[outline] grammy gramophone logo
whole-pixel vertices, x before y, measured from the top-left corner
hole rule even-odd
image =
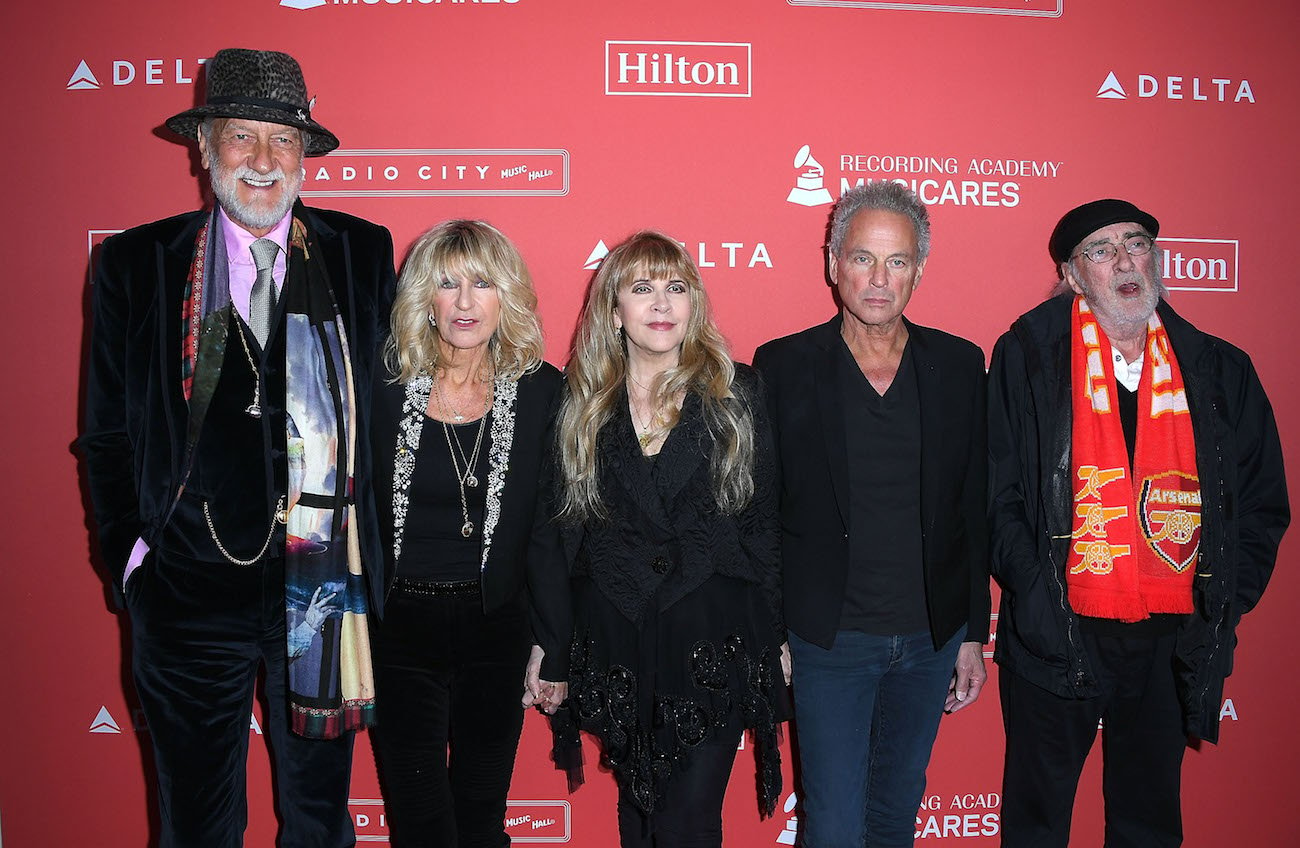
[[[788,202],[810,207],[832,203],[832,197],[824,184],[824,167],[812,156],[810,145],[804,144],[798,151],[794,159],[794,166],[798,171],[795,185],[790,191],[787,197]]]

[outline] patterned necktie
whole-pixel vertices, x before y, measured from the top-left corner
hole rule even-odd
[[[271,239],[259,238],[251,244],[250,249],[257,271],[256,278],[251,291],[248,323],[260,347],[265,348],[269,337],[276,299],[276,288],[272,273],[275,260],[280,249],[278,244]]]

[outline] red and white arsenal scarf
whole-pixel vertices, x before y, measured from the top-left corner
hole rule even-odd
[[[1149,319],[1144,364],[1137,398],[1138,416],[1132,474],[1119,414],[1109,342],[1083,297],[1076,297],[1072,320],[1072,453],[1074,505],[1073,530],[1067,573],[1068,596],[1073,609],[1081,615],[1134,622],[1156,613],[1185,613],[1193,611],[1192,580],[1200,542],[1201,500],[1191,423],[1182,375],[1164,327],[1154,311]]]

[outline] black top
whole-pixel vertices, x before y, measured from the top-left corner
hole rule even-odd
[[[840,345],[845,362],[838,376],[844,411],[850,500],[849,567],[839,627],[884,636],[925,632],[928,628],[923,579],[920,509],[920,403],[910,343],[906,345],[895,377],[884,395],[879,395],[857,364],[846,343]]]
[[[488,469],[487,457],[490,441],[491,413],[483,419],[483,442],[473,472],[479,485],[464,488],[472,531],[467,538],[461,531],[465,519],[450,452],[458,444],[466,459],[472,457],[480,421],[450,425],[445,436],[443,423],[427,417],[408,493],[408,512],[404,535],[400,576],[409,579],[441,581],[458,581],[478,579],[481,562],[482,531]],[[452,437],[451,449],[448,444],[447,435]]]

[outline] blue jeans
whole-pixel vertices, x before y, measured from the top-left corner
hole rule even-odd
[[[929,633],[884,637],[853,631],[839,631],[829,651],[790,634],[797,739],[802,776],[802,845],[806,848],[852,848],[913,845],[916,815],[925,787],[925,774],[962,637],[960,631],[940,650],[935,652]]]

